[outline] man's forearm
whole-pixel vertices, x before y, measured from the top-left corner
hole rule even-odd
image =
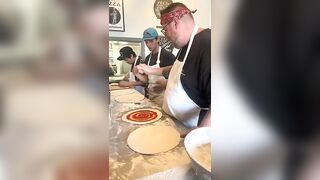
[[[139,80],[145,84],[148,82],[148,76],[146,75],[140,74],[138,73],[134,75],[139,79]]]
[[[134,81],[129,83],[133,84],[131,85],[134,86],[144,86],[147,84],[141,81]]]
[[[202,121],[199,125],[199,126],[190,129],[184,133],[180,134],[180,137],[183,138],[190,132],[195,129],[202,127],[211,127],[211,106],[208,111],[205,115]]]
[[[131,82],[122,80],[122,81],[119,82],[119,86],[122,87],[126,87],[141,86],[145,86],[143,85],[147,84],[141,81],[133,81]]]
[[[121,81],[117,84],[121,87],[129,87],[130,86],[130,82],[128,81],[123,80]]]
[[[199,125],[198,127],[210,127],[211,125],[211,108],[210,108],[204,117],[202,121]]]
[[[168,78],[170,72],[172,67],[172,65],[170,66],[163,67],[161,68],[162,70],[162,75],[167,78]]]
[[[148,73],[148,74],[157,75],[161,76],[162,75],[166,77],[168,77],[169,74],[172,67],[172,66],[173,65],[159,68],[152,68],[152,70],[150,71],[153,71]]]

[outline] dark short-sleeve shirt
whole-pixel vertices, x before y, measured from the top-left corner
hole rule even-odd
[[[175,58],[175,56],[170,52],[162,48],[161,51],[160,58],[160,62],[159,66],[161,67],[165,67],[168,66],[173,65]],[[149,66],[150,65],[151,66],[156,64],[157,59],[158,55],[158,53],[154,54],[152,54],[152,55],[150,54],[145,58],[145,64],[148,64],[149,62],[150,55],[152,56],[151,57]]]
[[[201,108],[209,108],[211,104],[211,29],[206,29],[195,35],[194,40],[183,68],[180,79],[183,87],[186,92],[191,99]],[[178,58],[179,61],[183,61],[188,45],[187,45],[180,50],[181,52]],[[200,113],[199,120],[198,124],[200,124],[207,110],[202,110]]]

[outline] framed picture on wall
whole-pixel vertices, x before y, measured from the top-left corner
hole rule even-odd
[[[172,52],[174,47],[172,43],[167,39],[166,38],[165,36],[159,36],[159,44],[161,47],[162,48],[166,49],[167,51]]]
[[[154,12],[157,18],[159,19],[161,18],[160,11],[164,9],[168,6],[174,2],[171,0],[155,0],[153,10],[154,8]]]
[[[124,0],[109,0],[109,30],[112,31],[125,31],[124,11],[123,1]]]

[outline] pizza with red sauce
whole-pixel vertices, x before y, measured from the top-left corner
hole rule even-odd
[[[159,110],[155,109],[147,108],[143,108],[145,109],[137,109],[126,113],[122,116],[122,120],[132,123],[137,124],[144,124],[154,122],[160,119],[162,115],[162,114]]]

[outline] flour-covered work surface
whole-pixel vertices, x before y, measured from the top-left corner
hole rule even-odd
[[[183,179],[187,180],[195,178],[195,174],[191,166],[191,161],[187,153],[183,143],[184,138],[178,139],[177,145],[168,151],[152,154],[145,154],[139,153],[131,149],[128,145],[128,137],[131,133],[140,128],[152,126],[168,126],[180,133],[186,132],[187,130],[181,123],[175,120],[162,111],[161,107],[158,106],[146,98],[138,102],[126,103],[121,103],[115,100],[119,94],[111,92],[109,111],[110,115],[109,124],[109,180],[118,179],[154,179],[160,177],[167,177],[170,179]],[[159,111],[163,114],[160,119],[152,123],[144,124],[136,124],[128,122],[122,120],[123,115],[130,111],[142,108],[151,108]]]

